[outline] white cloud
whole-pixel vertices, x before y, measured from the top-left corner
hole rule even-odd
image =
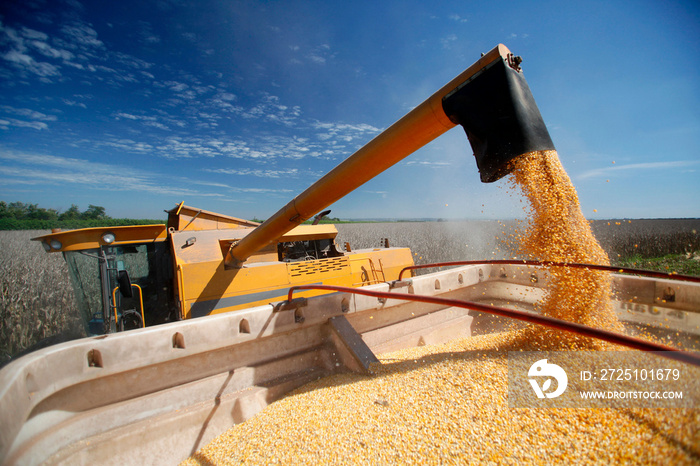
[[[92,146],[98,147],[106,145],[132,152],[141,152],[149,148],[152,155],[168,158],[212,157],[223,156],[248,160],[284,158],[301,159],[309,157],[324,159],[339,158],[347,154],[353,144],[358,147],[382,130],[371,125],[363,123],[330,123],[304,120],[300,106],[287,105],[278,96],[266,93],[250,106],[232,105],[239,97],[222,90],[209,99],[197,101],[196,105],[183,101],[169,101],[181,117],[175,118],[163,109],[154,109],[159,115],[143,115],[133,111],[120,111],[111,115],[116,119],[137,124],[129,128],[135,134],[139,134],[143,144],[137,145],[137,141],[124,142],[112,137],[106,141],[93,141]],[[194,131],[209,131],[217,126],[229,124],[226,120],[237,117],[264,124],[272,122],[291,129],[287,132],[276,130],[270,132],[269,127],[253,135],[248,135],[245,141],[220,134],[212,137],[181,134],[162,140],[162,135],[148,132],[149,127],[165,130],[172,128],[188,128]],[[183,81],[168,81],[168,85],[177,86]],[[204,90],[211,91],[213,87],[197,85]],[[294,134],[309,135],[303,139]]]
[[[160,155],[170,158],[212,157],[214,157],[219,154],[218,150],[214,147],[209,146],[206,141],[200,138],[169,137],[164,143],[155,147]]]
[[[159,118],[152,116],[135,115],[127,113],[121,112],[114,115],[117,120],[124,119],[135,121],[140,121],[144,125],[164,130],[171,130],[168,126],[162,123],[157,121]]]
[[[326,62],[326,58],[322,56],[315,54],[312,53],[307,56],[308,59],[313,62],[319,64],[323,64]]]
[[[120,52],[110,51],[109,50],[108,54],[110,61],[119,63],[131,68],[141,71],[144,74],[143,70],[147,70],[153,68],[154,64],[141,59],[131,55]],[[154,76],[148,73],[151,77]]]
[[[24,153],[0,150],[0,160],[5,162],[0,167],[0,175],[13,178],[7,180],[14,183],[33,184],[37,185],[56,184],[62,185],[73,184],[98,190],[143,192],[162,195],[223,197],[221,192],[202,192],[195,189],[174,186],[170,179],[164,179],[160,174],[150,173],[131,167],[127,171],[123,166],[94,162],[87,160],[53,156],[49,155],[32,153]],[[33,168],[37,166],[43,167],[40,169]],[[127,173],[123,177],[119,173]]]
[[[165,85],[175,92],[179,92],[183,91],[189,87],[187,84],[176,81],[165,81],[164,84]]]
[[[371,125],[362,123],[358,124],[332,123],[316,121],[313,125],[315,128],[328,130],[334,133],[349,131],[350,132],[365,133],[370,132],[368,133],[380,132],[380,129]]]
[[[143,142],[139,142],[129,139],[113,139],[106,141],[97,143],[96,146],[100,147],[103,146],[109,147],[121,150],[126,152],[150,154],[155,148],[151,145]]]
[[[48,39],[48,35],[42,32],[38,31],[26,27],[22,27],[21,33],[25,38],[38,40],[45,41]]]
[[[37,62],[32,57],[17,50],[11,50],[3,55],[4,59],[18,66],[23,68],[27,71],[42,77],[58,76],[60,73],[58,67],[46,62]]]
[[[44,82],[51,82],[46,78],[61,75],[59,65],[39,60],[34,54],[54,60],[62,60],[62,64],[69,65],[78,69],[85,69],[82,64],[71,62],[77,56],[67,49],[77,50],[80,55],[85,54],[86,50],[102,43],[96,39],[96,32],[88,26],[78,24],[61,28],[64,35],[68,40],[58,38],[53,40],[44,32],[24,27],[19,32],[15,29],[8,27],[1,29],[4,34],[4,41],[9,45],[8,50],[1,56],[7,61],[26,72],[42,77]],[[48,44],[51,40],[54,44]]]
[[[160,37],[156,34],[153,31],[151,24],[145,21],[138,21],[138,25],[140,29],[138,35],[141,41],[147,44],[156,44],[161,42]]]
[[[0,150],[0,159],[7,161],[16,162],[33,166],[38,166],[54,168],[59,168],[80,170],[84,167],[90,166],[90,169],[96,173],[108,173],[114,168],[106,164],[86,161],[87,160],[53,156],[51,155],[3,150]]]
[[[71,106],[75,106],[80,107],[86,109],[87,107],[87,105],[81,102],[79,102],[72,100],[66,99],[62,99],[63,103],[66,105]]]
[[[577,176],[577,178],[587,178],[611,176],[611,175],[625,172],[641,170],[654,170],[675,169],[694,166],[700,164],[700,161],[696,161],[671,161],[655,162],[641,163],[622,165],[614,165],[606,167],[589,170]]]
[[[262,188],[250,187],[232,186],[224,183],[196,180],[197,179],[182,178],[183,183],[217,188],[219,193],[222,188],[234,193],[251,193],[256,194],[279,193],[290,193],[294,190],[278,188]],[[223,200],[235,202],[240,202],[240,199],[220,199]]]
[[[38,121],[29,122],[10,118],[3,121],[7,121],[9,126],[21,127],[32,128],[37,130],[41,130],[48,129],[48,124]]]
[[[47,115],[43,113],[26,108],[16,108],[6,105],[0,106],[0,111],[37,120],[46,121],[56,121],[57,117],[53,115]]]
[[[130,114],[124,113],[118,113],[114,116],[118,119],[119,119],[123,118],[133,120],[137,120],[145,118],[146,117],[142,117]]]
[[[56,59],[59,58],[67,61],[71,60],[74,56],[72,53],[66,50],[59,49],[55,49],[45,42],[36,40],[33,40],[28,43],[42,54],[47,57]]]
[[[311,47],[304,50],[298,45],[292,45],[288,48],[296,55],[289,58],[289,63],[296,64],[312,63],[322,65],[328,61],[335,58],[336,53],[332,52],[331,46],[328,44],[322,44],[317,46]]]
[[[297,106],[290,107],[279,103],[280,101],[279,97],[266,93],[257,104],[247,109],[239,107],[240,111],[239,113],[243,118],[250,119],[262,119],[272,121],[288,127],[294,126],[301,115],[301,107]]]
[[[110,75],[102,81],[110,85],[119,87],[125,83],[139,83],[137,76],[129,71],[138,69],[140,78],[154,79],[154,75],[143,71],[151,68],[153,64],[124,53],[108,50],[103,42],[98,37],[97,31],[88,23],[79,20],[75,20],[68,24],[64,24],[54,36],[43,31],[22,27],[19,30],[11,27],[0,27],[0,42],[4,42],[5,46],[1,58],[27,75],[37,75],[42,82],[51,83],[53,78],[59,76],[63,79],[82,79],[70,73],[64,75],[61,68],[65,66],[74,71],[101,72]],[[151,33],[143,39],[152,43],[158,38]],[[110,63],[109,68],[101,63]],[[95,79],[90,77],[91,82]]]
[[[154,121],[147,121],[143,123],[148,126],[158,128],[158,129],[170,131],[170,128],[166,125],[165,124]]]
[[[314,129],[323,131],[316,134],[316,138],[322,141],[328,141],[333,144],[335,139],[346,142],[351,142],[358,139],[358,142],[365,142],[369,137],[382,131],[382,130],[371,125],[362,123],[357,124],[332,123],[315,121],[312,125]]]
[[[458,38],[455,34],[450,34],[440,39],[441,45],[442,43],[443,48],[448,49],[450,49],[455,42],[456,42]]]
[[[249,176],[253,176],[267,178],[278,178],[294,176],[298,175],[299,171],[295,168],[291,169],[278,170],[262,169],[251,169],[247,168],[237,169],[205,169],[206,172],[226,174],[230,175]]]
[[[183,38],[193,43],[197,43],[198,39],[197,40],[197,36],[195,33],[187,32],[186,32],[181,34]]]
[[[451,163],[447,162],[422,161],[414,161],[412,160],[405,163],[408,165],[416,165],[424,167],[433,168],[442,168],[447,167],[451,165]]]
[[[100,48],[104,47],[104,43],[97,38],[97,33],[90,25],[83,23],[75,23],[71,25],[66,25],[61,28],[61,32],[73,41],[68,43],[77,49],[81,46],[92,48]]]
[[[4,27],[0,30],[4,33],[5,39],[13,48],[22,51],[26,50],[25,41],[21,34],[15,29],[11,27]]]

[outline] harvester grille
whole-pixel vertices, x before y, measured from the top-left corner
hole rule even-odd
[[[297,277],[318,274],[324,274],[334,272],[342,272],[349,267],[349,263],[347,257],[336,257],[338,258],[322,259],[292,263],[288,264],[288,270],[290,277]]]

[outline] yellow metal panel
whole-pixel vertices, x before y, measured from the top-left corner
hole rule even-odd
[[[185,288],[185,295],[192,301],[214,299],[231,295],[235,295],[253,290],[267,290],[287,285],[289,284],[286,267],[284,263],[275,262],[243,269],[225,269],[221,260],[217,261],[195,264],[182,264],[183,281]]]
[[[259,225],[259,223],[208,211],[181,204],[168,211],[168,226],[180,231],[196,231],[214,229],[225,229],[245,227],[253,227]]]
[[[386,249],[365,250],[335,258],[284,263],[250,264],[242,269],[225,269],[221,263],[188,264],[183,267],[183,280],[187,299],[185,305],[185,317],[189,318],[234,311],[254,306],[283,301],[290,286],[306,284],[322,284],[346,286],[357,286],[398,279],[399,272],[402,268],[413,264],[410,250],[406,248],[390,248]],[[323,291],[311,290],[296,295],[308,297],[328,293]]]
[[[102,239],[103,234],[110,232],[114,234],[116,239],[111,245],[118,245],[138,243],[153,241],[163,241],[167,239],[167,231],[165,225],[137,225],[133,226],[120,226],[91,228],[62,231],[34,238],[31,240],[49,243],[53,240],[58,240],[63,246],[57,250],[52,249],[50,252],[56,252],[73,251],[97,248],[106,244]]]
[[[349,276],[351,271],[348,259],[347,257],[338,257],[333,258],[285,263],[290,283],[295,284],[324,281],[332,278]]]
[[[320,224],[318,225],[298,225],[280,238],[280,242],[304,241],[322,239],[333,239],[337,236],[338,232],[335,226],[331,224]]]
[[[177,259],[178,263],[192,263],[218,259],[223,260],[232,243],[236,242],[250,233],[254,229],[241,227],[233,229],[198,231],[191,231],[187,230],[172,233],[173,252]],[[335,239],[338,230],[332,225],[301,225],[284,236],[281,241],[304,241],[320,239]],[[250,262],[277,261],[277,243],[273,243],[256,252],[256,257],[252,258]]]
[[[410,249],[406,248],[390,248],[386,249],[379,248],[375,249],[356,250],[350,256],[350,262],[352,273],[352,282],[349,286],[363,286],[375,283],[394,280],[398,279],[399,274],[401,269],[407,266],[413,265],[413,261]]]
[[[176,262],[180,264],[189,263],[195,263],[211,261],[222,261],[230,243],[238,240],[246,235],[251,229],[240,228],[238,229],[215,230],[203,231],[193,231],[175,232],[171,234],[172,248]]]

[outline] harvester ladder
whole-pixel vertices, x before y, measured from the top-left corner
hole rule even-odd
[[[379,280],[377,268],[376,270],[374,263],[371,258],[368,258],[370,264],[370,268],[372,272],[373,278],[375,282],[376,283],[383,282],[387,281],[386,280],[381,259],[379,259],[379,273],[381,273],[382,278],[383,279]]]
[[[369,263],[369,270],[366,270],[364,266],[362,268],[367,279],[357,283],[355,283],[351,286],[364,286],[378,283],[382,283],[386,281],[385,274],[383,269],[383,265],[380,258],[379,261],[379,269],[376,268],[372,259],[370,258],[366,258]],[[381,273],[381,281],[379,277]],[[363,262],[365,259],[362,259]]]

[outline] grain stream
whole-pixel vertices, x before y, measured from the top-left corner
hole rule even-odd
[[[556,151],[539,151],[522,155],[513,162],[513,170],[509,180],[514,190],[520,189],[529,202],[528,228],[517,237],[520,256],[530,259],[546,261],[610,265],[607,255],[599,244],[582,212],[576,191],[568,175],[561,164]],[[613,310],[611,299],[611,279],[608,273],[564,267],[549,267],[550,281],[544,299],[537,304],[537,309],[545,315],[598,328],[619,332],[623,330]],[[552,346],[550,340],[555,339],[563,348],[604,349],[608,344],[596,340],[571,334],[562,335],[558,332],[540,327],[530,327],[531,337],[540,340],[543,345]]]

